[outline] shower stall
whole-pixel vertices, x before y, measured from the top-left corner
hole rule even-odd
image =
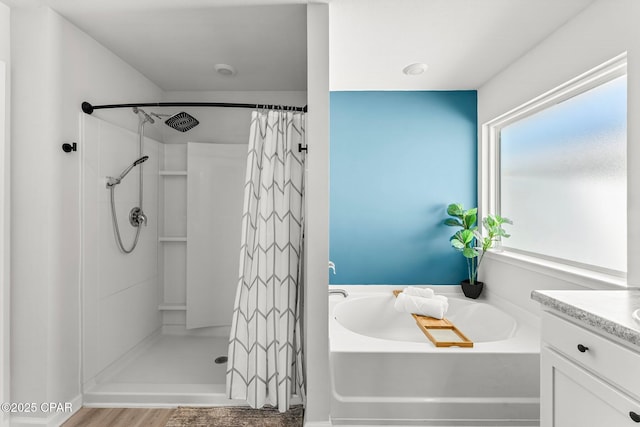
[[[85,406],[245,405],[246,401],[228,399],[225,391],[226,363],[234,299],[238,278],[243,193],[247,153],[249,110],[211,109],[188,105],[189,113],[177,111],[172,105],[94,106],[90,109],[132,107],[138,120],[138,132],[115,125],[89,114],[81,114],[82,170],[82,386]],[[305,103],[304,92],[290,102]]]

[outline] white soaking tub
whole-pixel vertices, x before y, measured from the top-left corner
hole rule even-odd
[[[397,286],[351,286],[331,286],[347,290],[348,298],[334,293],[329,300],[329,325],[332,398],[331,418],[334,425],[475,426],[539,426],[539,336],[537,327],[523,321],[527,316],[510,307],[510,312],[487,303],[466,299],[455,286],[433,286],[436,293],[449,296],[449,309],[446,315],[474,344],[473,348],[436,348],[418,328],[410,314],[396,312],[393,307],[395,298],[391,290],[402,288]]]

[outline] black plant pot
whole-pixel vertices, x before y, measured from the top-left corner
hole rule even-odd
[[[473,284],[470,284],[468,279],[466,279],[461,282],[461,285],[464,295],[469,298],[476,299],[479,297],[482,292],[484,284],[485,283],[477,281]]]

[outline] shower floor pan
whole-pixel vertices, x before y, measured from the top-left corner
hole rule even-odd
[[[178,405],[224,406],[231,405],[243,405],[247,402],[228,399],[225,393],[226,363],[215,363],[216,358],[227,355],[228,337],[187,336],[175,335],[157,335],[151,342],[111,368],[109,373],[85,390],[83,402],[86,407],[174,407]]]

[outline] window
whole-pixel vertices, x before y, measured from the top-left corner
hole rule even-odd
[[[491,202],[487,207],[488,211],[496,212],[513,220],[512,236],[503,242],[504,248],[581,267],[623,276],[627,268],[627,228],[626,107],[627,103],[626,62],[623,58],[599,68],[488,124],[490,144],[494,155],[490,158],[493,187],[489,189]]]

